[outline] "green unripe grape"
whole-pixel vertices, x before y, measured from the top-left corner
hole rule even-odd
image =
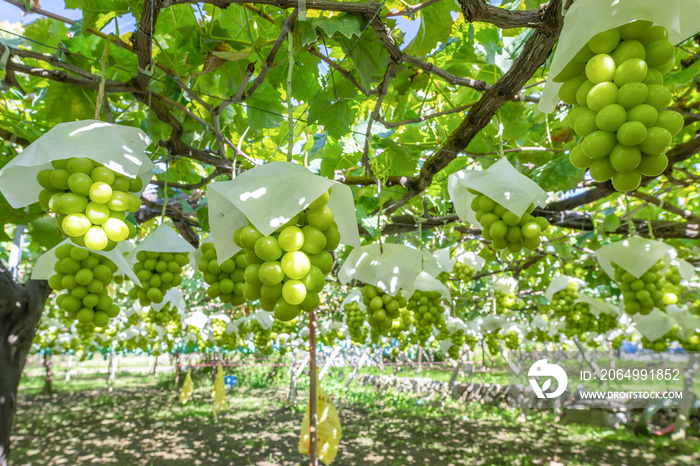
[[[569,154],[569,158],[572,165],[577,168],[582,169],[589,167],[593,160],[587,157],[583,151],[580,144],[578,144],[572,149]]]
[[[58,190],[65,190],[69,189],[67,182],[70,174],[67,170],[63,169],[55,169],[50,175],[50,180],[53,187]]]
[[[155,288],[149,288],[146,292],[146,294],[148,298],[151,302],[157,303],[161,303],[163,300],[163,295],[161,291],[159,289]]]
[[[325,275],[331,272],[333,265],[333,258],[330,253],[326,251],[323,251],[317,254],[311,255],[310,254],[309,258],[311,265],[317,266]]]
[[[326,230],[333,224],[334,220],[334,215],[331,209],[325,206],[318,209],[306,209],[306,220],[308,224],[322,231]]]
[[[579,88],[588,79],[583,75],[578,75],[567,80],[561,87],[559,91],[559,95],[562,101],[570,105],[573,105],[577,103],[576,95]]]
[[[322,291],[325,285],[325,278],[323,272],[319,268],[315,266],[311,266],[308,274],[301,280],[306,287],[307,291],[314,292],[318,292]]]
[[[675,56],[675,47],[673,43],[667,40],[660,40],[649,43],[646,47],[646,61],[650,67],[658,68],[668,64],[669,61],[674,60]]]
[[[614,60],[610,55],[604,54],[599,54],[590,59],[585,68],[585,73],[588,80],[594,84],[613,81],[613,77],[616,69]]]
[[[502,219],[505,224],[509,226],[513,226],[518,224],[520,220],[520,217],[509,211],[504,214]]]
[[[637,147],[630,147],[617,144],[613,149],[610,156],[610,163],[615,170],[619,172],[628,172],[637,168],[640,164],[642,159],[642,155],[640,151]]]
[[[108,184],[101,182],[94,182],[91,186],[89,190],[89,194],[90,200],[99,204],[107,204],[112,196],[112,188]]]
[[[324,232],[326,238],[326,242],[325,249],[329,251],[334,250],[338,247],[340,243],[341,237],[340,233],[337,227],[332,226]]]
[[[589,158],[594,160],[605,157],[610,154],[617,142],[616,140],[615,133],[598,130],[585,137],[581,144],[584,154]]]
[[[271,286],[264,285],[260,286],[260,298],[271,301],[275,301],[282,297],[282,290],[283,284],[279,282],[277,285]]]
[[[492,213],[488,213],[483,215],[479,221],[483,228],[487,230],[488,229],[497,221],[499,221],[499,217],[496,215]]]
[[[595,121],[596,117],[596,113],[591,110],[586,108],[586,110],[579,115],[575,122],[574,131],[580,136],[584,137],[597,130],[596,122]]]
[[[330,198],[330,191],[326,191],[309,205],[307,208],[312,210],[314,209],[318,209],[323,207],[326,205]]]
[[[281,283],[284,278],[284,272],[280,263],[276,261],[267,261],[260,265],[258,270],[258,274],[259,280],[263,285],[272,286],[276,285],[279,283]]]
[[[632,108],[645,102],[649,95],[649,89],[647,85],[639,82],[629,82],[620,87],[617,94],[617,103],[621,105],[623,108],[628,109]]]
[[[659,127],[650,127],[644,140],[640,144],[640,148],[644,153],[653,155],[656,154],[664,153],[672,141],[672,135],[667,129]]]
[[[326,237],[322,231],[310,225],[307,225],[302,228],[304,238],[304,242],[301,249],[308,254],[317,254],[324,250],[327,241]]]
[[[113,190],[110,198],[107,203],[108,208],[112,211],[119,212],[123,212],[127,210],[130,204],[130,200],[129,196],[126,192],[122,191]],[[139,206],[140,208],[140,201]]]
[[[617,85],[611,82],[603,82],[595,85],[591,88],[586,97],[586,105],[593,111],[597,112],[609,105],[616,103],[618,89]]]
[[[280,298],[274,302],[273,309],[274,315],[277,319],[281,321],[286,322],[290,321],[296,318],[299,314],[299,306],[289,304],[284,299]]]
[[[668,159],[666,155],[662,153],[658,154],[652,155],[643,154],[642,160],[638,168],[640,172],[644,175],[649,176],[657,176],[664,172],[668,165]]]
[[[89,173],[94,182],[102,182],[110,185],[114,182],[115,178],[115,173],[110,169],[106,167],[102,166],[97,166]]]
[[[79,310],[77,314],[77,320],[81,323],[85,324],[92,323],[93,321],[94,315],[94,311],[91,309],[86,307]]]
[[[281,260],[281,265],[282,269],[287,276],[293,279],[299,280],[308,274],[311,266],[308,256],[304,253],[300,251],[286,253]]]
[[[86,234],[92,225],[89,219],[83,214],[76,213],[65,216],[61,224],[62,230],[69,236],[82,236]]]
[[[583,106],[587,106],[587,96],[590,90],[594,87],[595,83],[594,83],[589,80],[585,80],[579,87],[576,92],[576,104]]]
[[[67,180],[68,188],[74,193],[85,197],[89,196],[89,190],[93,183],[92,178],[86,174],[78,172],[71,174]]]
[[[670,90],[664,86],[656,84],[648,85],[648,96],[644,103],[648,104],[652,106],[659,112],[665,111],[670,104],[672,100],[672,95]]]
[[[278,243],[283,250],[288,252],[299,251],[304,244],[305,240],[304,235],[301,229],[295,226],[288,226],[281,231],[278,237]]]
[[[612,181],[613,187],[620,192],[636,190],[641,182],[641,176],[640,171],[634,170],[622,173],[615,173],[612,177]]]
[[[129,182],[129,186],[128,191],[134,193],[140,192],[143,188],[143,182],[141,178],[137,177],[135,178],[130,180]]]
[[[45,169],[37,172],[37,181],[43,189],[54,190],[54,186],[51,182],[51,173],[54,171],[51,169]]]
[[[126,193],[128,191],[130,184],[130,179],[123,175],[115,173],[115,180],[111,183],[112,191],[118,191]]]
[[[612,52],[618,45],[621,38],[620,32],[617,27],[597,34],[588,41],[587,45],[591,51],[597,54],[606,54]]]
[[[637,20],[619,27],[620,34],[622,39],[626,40],[633,39],[638,39],[644,36],[653,23],[649,21]]]
[[[629,59],[639,59],[644,60],[646,57],[646,50],[643,44],[636,40],[623,40],[613,52],[612,56],[618,66]]]
[[[502,239],[506,236],[508,229],[508,225],[501,220],[500,220],[491,225],[489,232],[492,238],[497,239]]]
[[[628,120],[641,122],[647,129],[654,125],[658,118],[658,113],[656,109],[650,105],[646,104],[642,104],[632,108],[627,112]]]
[[[598,129],[610,132],[616,132],[622,124],[627,121],[627,113],[624,107],[618,104],[614,103],[602,108],[597,114],[595,118],[595,123]]]
[[[109,319],[107,313],[100,311],[98,311],[94,313],[93,322],[96,327],[105,327],[108,325]]]
[[[670,132],[672,136],[676,136],[682,129],[684,125],[684,120],[683,116],[679,113],[675,111],[668,110],[664,110],[660,112],[659,111],[657,119],[653,126],[660,127],[664,128]]]
[[[658,69],[654,68],[649,68],[649,69],[643,82],[646,86],[654,84],[662,85],[664,80],[663,79],[663,75]]]
[[[572,60],[578,63],[584,64],[589,60],[596,54],[590,50],[590,48],[585,44],[575,55]]]
[[[581,75],[584,71],[584,67],[583,63],[572,61],[565,65],[561,72],[557,74],[557,76],[553,78],[553,82],[565,82],[570,79],[576,76]]]
[[[264,261],[274,261],[280,258],[283,252],[281,247],[279,245],[277,239],[271,236],[260,237],[256,242],[254,249],[257,256]]]
[[[286,302],[292,305],[298,305],[302,303],[306,297],[306,289],[302,282],[298,280],[289,280],[284,283],[282,290],[282,296]]]
[[[648,69],[647,62],[641,59],[629,59],[618,66],[615,71],[612,81],[619,87],[631,82],[641,82],[645,79]]]
[[[617,141],[621,144],[627,146],[635,146],[643,142],[647,136],[647,128],[641,122],[635,121],[629,121],[620,126],[617,135]]]
[[[603,158],[597,159],[592,162],[589,168],[590,174],[595,181],[602,182],[609,180],[616,173],[610,162],[609,157],[605,157]]]
[[[251,225],[247,225],[240,228],[239,239],[240,237],[241,247],[251,250],[255,248],[255,245],[258,239],[264,237],[256,228]]]

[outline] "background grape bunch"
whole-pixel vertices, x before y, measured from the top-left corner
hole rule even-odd
[[[348,327],[348,331],[352,342],[356,344],[365,344],[367,337],[367,333],[364,327],[365,317],[365,313],[361,310],[358,302],[350,302],[345,305],[346,323]]]
[[[577,168],[588,168],[593,179],[602,182],[612,179],[613,187],[619,191],[632,191],[640,185],[642,175],[659,176],[669,164],[665,153],[673,137],[683,129],[684,119],[678,112],[666,110],[672,100],[671,91],[663,85],[663,75],[675,66],[675,46],[668,39],[668,32],[663,26],[653,26],[647,21],[636,21],[598,34],[586,44],[554,80],[563,83],[559,93],[564,102],[574,106],[568,115],[569,125],[583,139],[570,151],[570,162]]]
[[[654,307],[664,311],[667,305],[677,304],[682,288],[680,284],[681,278],[677,267],[671,266],[664,270],[667,264],[661,259],[638,279],[615,263],[611,264],[615,270],[614,277],[622,292],[625,312],[631,315],[638,313],[645,315],[650,313]]]
[[[77,319],[81,324],[93,324],[97,327],[107,327],[110,318],[115,318],[119,313],[119,308],[108,294],[107,290],[117,269],[116,265],[109,259],[101,255],[70,244],[64,244],[55,249],[57,261],[54,266],[54,274],[49,280],[50,287],[56,291],[67,290],[66,294],[60,294],[56,299],[56,303],[60,309],[64,310],[72,321]]]
[[[473,277],[475,272],[474,268],[470,266],[460,262],[456,262],[453,267],[453,271],[452,272],[453,278],[461,281],[465,283],[471,281]]]
[[[373,329],[373,334],[378,335],[387,335],[393,324],[393,320],[400,316],[400,308],[405,308],[407,304],[407,300],[402,295],[401,289],[394,297],[374,286],[368,284],[363,287],[362,291],[363,297],[363,301],[367,308],[367,321]]]
[[[134,224],[126,220],[126,212],[137,212],[141,205],[140,198],[135,194],[141,191],[143,184],[140,178],[130,179],[88,158],[76,158],[52,161],[53,168],[41,170],[37,175],[37,180],[43,189],[39,195],[39,201],[42,206],[57,215],[57,223],[61,229],[74,243],[92,250],[112,250],[118,242],[133,237],[136,231]]]
[[[544,217],[534,217],[530,214],[534,209],[534,204],[531,204],[526,213],[519,217],[488,197],[474,190],[468,189],[471,193],[476,195],[471,204],[471,209],[475,212],[476,218],[483,227],[482,236],[487,240],[492,241],[493,249],[500,250],[507,248],[510,252],[517,253],[524,249],[535,250],[539,247],[541,242],[540,235],[548,230],[550,224]]]
[[[260,323],[256,319],[251,319],[249,326],[250,331],[253,335],[253,341],[255,348],[263,354],[267,355],[272,352],[272,341],[271,336],[272,332],[272,328],[264,329]]]
[[[177,253],[146,251],[138,251],[136,256],[137,261],[134,265],[134,271],[142,286],[135,286],[129,290],[129,297],[134,300],[138,299],[142,306],[147,306],[153,303],[161,303],[167,290],[180,285],[182,281],[182,268],[189,263],[189,257],[187,253]]]
[[[442,295],[436,291],[422,291],[416,290],[412,295],[407,304],[406,308],[414,312],[414,323],[419,343],[424,346],[432,333],[433,325],[439,330],[445,329],[444,313],[444,309],[441,303]]]
[[[234,242],[244,250],[246,261],[244,293],[247,299],[260,301],[261,308],[273,312],[276,318],[286,321],[296,318],[301,311],[310,311],[316,309],[320,302],[320,293],[325,285],[325,275],[331,272],[333,265],[333,257],[329,251],[335,250],[340,243],[340,235],[332,210],[326,206],[330,196],[330,190],[315,200],[303,211],[268,236],[263,236],[252,224],[239,228],[234,235]]]
[[[462,330],[456,330],[451,336],[452,346],[449,347],[447,353],[450,358],[454,360],[458,360],[462,346],[465,344],[464,331]]]
[[[225,261],[219,266],[215,247],[213,243],[205,243],[201,245],[202,256],[198,268],[204,275],[205,282],[210,285],[207,291],[207,295],[213,299],[219,298],[222,303],[229,303],[235,306],[244,304],[246,300],[244,293],[244,272],[247,266],[247,262],[245,254],[240,252]]]
[[[495,311],[497,315],[505,315],[509,314],[511,310],[513,310],[516,305],[516,295],[512,293],[507,294],[497,288],[494,292],[495,304]]]

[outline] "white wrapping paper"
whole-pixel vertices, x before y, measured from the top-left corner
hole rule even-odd
[[[560,275],[554,278],[546,290],[544,294],[547,300],[551,302],[554,294],[567,288],[571,283],[575,283],[577,285],[576,287],[577,291],[580,287],[585,285],[584,281],[580,279],[572,277]]]
[[[124,257],[116,248],[110,251],[93,251],[83,247],[73,244],[70,240],[66,239],[50,250],[39,257],[32,271],[31,279],[42,280],[47,280],[55,274],[54,265],[58,260],[55,255],[56,249],[64,244],[69,243],[74,246],[99,255],[106,257],[114,262],[118,269],[114,275],[125,275],[134,283],[138,286],[142,286],[133,270]]]
[[[686,310],[680,309],[678,306],[673,305],[667,306],[666,313],[675,320],[679,327],[678,335],[682,340],[686,340],[700,329],[700,317],[692,314]]]
[[[637,20],[646,20],[667,28],[670,41],[676,44],[690,37],[700,30],[700,0],[577,0],[566,14],[563,27],[553,59],[542,96],[537,108],[544,113],[553,113],[559,100],[558,93],[563,84],[552,81],[571,60],[578,51],[596,34]]]
[[[494,281],[494,290],[497,290],[507,295],[511,295],[516,293],[518,288],[518,281],[514,277],[506,276],[498,276]]]
[[[251,317],[254,319],[260,324],[262,328],[266,330],[272,328],[274,321],[272,312],[268,312],[263,310],[259,310]]]
[[[423,291],[434,291],[439,292],[442,297],[449,303],[451,304],[451,295],[449,289],[440,281],[426,272],[421,272],[417,275],[413,286],[413,290],[405,290],[411,293],[416,290]],[[410,293],[406,297],[410,297]]]
[[[341,283],[346,284],[355,279],[367,284],[375,285],[384,292],[394,296],[402,289],[406,290],[404,297],[408,298],[413,291],[416,278],[426,265],[433,269],[438,268],[432,255],[403,245],[395,244],[383,244],[383,254],[378,244],[373,244],[354,249],[349,255],[338,273],[338,277]]]
[[[447,247],[448,248],[442,248],[434,251],[433,256],[437,264],[441,270],[441,272],[451,273],[453,268],[454,262],[452,261],[450,256],[451,252],[451,248]]]
[[[472,251],[461,251],[456,254],[452,259],[452,268],[458,262],[473,268],[476,273],[482,270],[485,264],[485,259]]]
[[[188,316],[185,320],[185,324],[199,329],[203,329],[206,325],[208,321],[208,316],[200,311],[196,311]]]
[[[580,303],[578,302],[589,304],[589,312],[594,315],[598,316],[603,313],[608,314],[614,316],[619,316],[621,313],[621,309],[608,302],[598,299],[597,299],[585,294],[580,294],[578,298],[575,301],[575,303]]]
[[[481,228],[481,224],[476,219],[475,213],[471,208],[472,201],[476,196],[468,191],[468,188],[475,190],[487,196],[516,215],[522,216],[533,202],[536,206],[543,206],[548,198],[548,194],[533,181],[518,172],[504,157],[485,170],[481,171],[465,169],[448,176],[448,191],[458,217],[463,221]]]
[[[345,297],[340,306],[341,310],[344,310],[347,304],[354,302],[358,303],[360,310],[364,313],[366,313],[366,306],[363,301],[362,293],[359,289],[355,289]]]
[[[448,317],[446,320],[446,328],[449,333],[452,334],[460,330],[464,331],[465,333],[468,331],[468,327],[462,319],[457,317]]]
[[[145,187],[152,177],[153,164],[145,152],[150,142],[147,136],[138,128],[112,124],[95,120],[85,120],[74,122],[62,123],[57,125],[31,144],[0,170],[0,190],[13,208],[21,208],[38,201],[38,196],[42,189],[36,178],[39,171],[51,167],[51,161],[82,157],[89,158],[129,178],[141,178]]]
[[[674,318],[656,308],[654,308],[648,315],[636,314],[630,317],[635,324],[635,328],[648,339],[652,341],[664,336],[668,331],[672,329],[676,322]]]
[[[130,255],[130,260],[135,260],[136,254],[140,251],[164,252],[175,253],[190,253],[195,251],[196,249],[178,233],[174,229],[167,225],[161,224],[141,242],[135,248]]]
[[[231,257],[241,249],[233,242],[233,233],[249,221],[264,235],[268,235],[295,216],[329,189],[333,188],[327,205],[333,212],[341,238],[342,243],[359,249],[360,243],[355,214],[354,202],[350,187],[314,174],[302,166],[287,162],[272,162],[244,172],[231,181],[211,183],[206,190],[209,201],[209,221],[219,263]]]
[[[676,258],[677,252],[673,247],[662,242],[644,238],[638,236],[634,236],[624,240],[606,245],[597,250],[595,254],[598,261],[603,269],[609,277],[614,279],[614,269],[611,264],[613,262],[638,279],[662,258],[666,265],[665,270],[669,267],[672,261]],[[682,277],[686,279],[691,277]]]
[[[183,293],[180,289],[176,288],[172,288],[167,290],[165,294],[161,303],[157,303],[153,302],[150,306],[154,311],[159,311],[163,308],[168,304],[182,312],[186,311],[187,305]]]
[[[251,318],[248,316],[242,316],[228,323],[226,327],[226,334],[230,334],[234,332],[238,333],[238,328],[244,323],[248,322]]]
[[[510,323],[507,320],[499,318],[495,316],[490,315],[485,317],[481,323],[480,327],[485,333],[489,333],[499,329]]]

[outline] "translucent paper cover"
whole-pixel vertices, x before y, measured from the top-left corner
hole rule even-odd
[[[0,170],[0,190],[13,208],[20,208],[38,202],[38,197],[43,188],[39,184],[36,178],[40,170],[51,168],[51,161],[82,157],[89,158],[129,178],[141,178],[145,187],[152,177],[153,164],[145,152],[150,142],[147,136],[138,128],[112,124],[95,120],[84,120],[58,124],[30,145]]]
[[[522,216],[533,202],[537,207],[545,204],[548,198],[547,193],[536,183],[520,173],[504,157],[485,170],[462,170],[448,176],[448,191],[458,217],[463,221],[475,225],[481,229],[482,225],[476,220],[476,214],[471,208],[471,203],[476,196],[467,190],[472,189],[484,194],[516,215]]]

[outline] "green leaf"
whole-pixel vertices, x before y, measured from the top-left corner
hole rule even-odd
[[[308,118],[309,122],[317,122],[323,126],[330,136],[338,139],[349,132],[354,116],[347,102],[340,100],[336,101],[332,101],[327,97],[323,97],[312,101],[309,107]]]
[[[562,153],[546,164],[533,170],[532,175],[533,180],[541,186],[545,191],[565,191],[575,188],[578,182],[582,177],[584,171],[576,168],[570,162],[567,154]]]
[[[263,84],[257,90],[246,102],[247,108],[248,121],[251,129],[258,130],[269,128],[275,128],[280,126],[284,118],[283,114],[285,109],[281,101],[281,97],[276,89],[272,88],[269,84]]]
[[[454,22],[451,15],[451,11],[459,11],[459,8],[454,0],[442,0],[419,11],[421,19],[417,34],[405,51],[412,55],[423,57],[436,47],[440,43],[446,44],[450,36]]]
[[[345,53],[351,58],[354,63],[362,83],[367,89],[371,88],[373,79],[379,81],[385,72],[386,66],[391,62],[391,58],[387,49],[380,44],[376,39],[376,35],[371,31],[365,31],[360,38],[351,40],[343,37],[339,41]]]
[[[620,227],[621,223],[620,217],[613,213],[607,216],[606,216],[600,227],[603,232],[614,232]]]
[[[299,33],[302,45],[305,46],[309,44],[317,42],[319,29],[327,38],[332,38],[335,34],[339,34],[349,39],[355,36],[360,36],[361,32],[365,29],[366,22],[362,16],[348,13],[341,13],[330,18],[324,17],[316,17],[304,22],[299,23]]]
[[[327,140],[327,133],[313,134],[313,145],[309,152],[308,156],[309,160],[314,159],[318,152],[325,147]]]
[[[200,228],[206,231],[210,230],[209,222],[208,207],[204,206],[196,210],[196,215],[199,222]]]
[[[33,242],[37,242],[42,246],[48,249],[51,249],[63,240],[55,219],[51,217],[42,217],[31,221],[28,225],[30,234],[31,234]]]
[[[686,85],[691,82],[693,82],[694,77],[700,74],[700,60],[698,60],[686,68],[676,73],[664,75],[664,86],[677,85]]]

